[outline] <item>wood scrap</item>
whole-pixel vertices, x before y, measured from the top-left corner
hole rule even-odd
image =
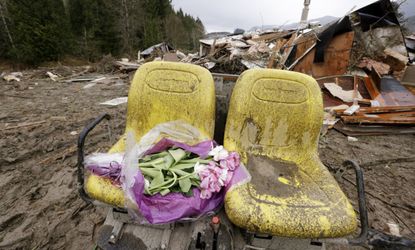
[[[367,114],[386,113],[400,112],[411,111],[415,111],[415,106],[382,106],[380,107],[361,107],[357,114]],[[336,115],[340,115],[346,110],[344,109],[336,109],[334,111]]]
[[[41,121],[27,123],[23,123],[15,126],[6,127],[1,129],[0,131],[10,130],[15,129],[26,127],[31,127],[38,126],[42,124],[48,122],[45,120]]]
[[[287,41],[288,40],[282,39],[284,40],[278,40],[276,45],[272,48],[272,52],[270,58],[268,62],[268,68],[274,68],[275,60],[276,56]]]
[[[295,33],[296,33],[296,31],[293,31],[289,32],[279,32],[275,33],[275,32],[272,33],[259,35],[258,37],[251,38],[251,40],[257,42],[262,41],[269,42],[283,38]]]
[[[411,134],[415,134],[415,126],[394,126],[378,124],[346,124],[341,121],[334,124],[334,129],[347,136],[367,136],[388,135]]]
[[[347,90],[349,91],[344,90],[338,85],[334,83],[324,83],[324,87],[329,91],[331,95],[338,98],[343,101],[346,102],[350,103],[354,101],[355,98],[359,99],[363,99],[363,98],[359,92],[357,90],[357,93],[353,93],[356,91],[352,90]],[[356,95],[357,97],[354,96]]]
[[[113,65],[118,66],[121,71],[132,71],[138,69],[140,65],[138,63],[126,62],[121,61],[117,61],[113,63],[115,64]]]
[[[364,80],[365,86],[372,100],[378,100],[380,104],[384,105],[385,102],[381,96],[380,92],[378,88],[370,77],[365,77],[365,82]]]
[[[360,68],[365,68],[369,70],[370,71],[375,70],[381,75],[387,75],[390,71],[390,66],[387,64],[365,57],[363,57],[359,64],[356,66]]]
[[[82,75],[89,72],[91,70],[91,66],[87,66],[84,68],[86,69],[78,73],[73,74],[69,76],[60,78],[59,80],[64,80],[74,78]]]
[[[281,61],[279,63],[278,68],[280,69],[284,69],[285,67],[285,63],[287,60],[293,49],[294,45],[294,44],[298,36],[298,34],[297,32],[293,34],[292,35],[288,41],[284,46],[285,47],[284,50]]]
[[[392,70],[394,71],[398,71],[403,70],[406,66],[408,62],[408,57],[403,55],[396,51],[389,48],[388,48],[384,50],[384,53],[386,57],[386,59],[385,59],[388,65],[390,65]]]
[[[214,56],[212,55],[216,54],[216,48],[215,50],[217,40],[215,39],[214,38],[212,46],[210,47],[210,51],[208,55],[209,56]]]
[[[393,113],[389,114],[388,113],[376,114],[368,114],[349,116],[341,116],[341,119],[346,123],[356,123],[363,124],[361,123],[376,124],[408,124],[415,125],[415,112],[395,112],[397,113]]]
[[[372,100],[368,99],[360,99],[359,101],[358,99],[358,104],[371,105],[372,105],[373,101],[372,103]]]
[[[346,115],[350,115],[348,116],[352,115],[360,109],[360,106],[358,105],[353,104],[352,106],[351,106],[343,112]]]
[[[357,101],[358,99],[362,99],[363,98],[358,98],[358,79],[357,75],[354,75],[353,86],[353,105],[357,105]]]

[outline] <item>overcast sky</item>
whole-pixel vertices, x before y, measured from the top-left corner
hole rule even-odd
[[[205,26],[207,32],[222,31],[228,31],[232,32],[235,28],[242,28],[247,30],[254,26],[269,25],[278,25],[298,22],[300,19],[304,0],[206,0],[173,0],[172,2],[176,11],[181,7],[183,11],[201,19]],[[342,16],[355,6],[359,8],[376,1],[374,0],[311,0],[309,19],[317,18],[328,15],[338,17]],[[415,0],[407,0],[410,2],[415,3]]]

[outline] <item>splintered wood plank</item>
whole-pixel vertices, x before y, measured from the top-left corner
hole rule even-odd
[[[415,106],[383,106],[379,107],[361,107],[357,113],[355,114],[367,114],[386,113],[402,112],[409,111],[415,111]],[[342,115],[345,110],[346,109],[337,109],[339,110],[334,110],[335,114],[338,115]]]
[[[272,53],[268,63],[268,68],[274,68],[276,54],[279,53],[280,50],[285,44],[288,40],[286,39],[279,39],[276,44],[272,50]]]
[[[342,122],[338,122],[334,125],[334,129],[348,136],[352,136],[373,135],[380,135],[403,134],[415,134],[415,126],[391,126],[387,124],[383,125],[379,124],[375,124],[371,125],[366,123],[364,127],[359,124],[345,124]]]
[[[415,112],[401,112],[397,113],[393,113],[375,114],[368,114],[349,116],[341,116],[341,119],[346,123],[356,123],[363,124],[361,123],[376,124],[415,124]]]
[[[257,37],[251,38],[252,41],[257,41],[255,42],[264,41],[269,42],[275,40],[283,38],[290,35],[291,34],[295,33],[295,31],[291,31],[293,32],[281,32],[265,34],[261,35]]]

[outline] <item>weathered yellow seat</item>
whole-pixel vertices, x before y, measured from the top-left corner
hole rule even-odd
[[[245,71],[239,78],[234,88],[230,103],[225,133],[224,145],[228,150],[239,152],[244,163],[252,176],[251,182],[232,189],[225,196],[225,207],[227,215],[234,224],[253,232],[266,233],[277,236],[308,238],[338,237],[350,234],[356,230],[357,224],[353,208],[333,177],[319,160],[317,149],[319,134],[322,123],[323,112],[321,92],[315,80],[307,75],[294,72],[265,69],[258,69]]]
[[[111,148],[109,152],[123,152],[125,149],[125,136],[128,131],[134,131],[135,135],[137,141],[151,129],[158,124],[170,121],[182,120],[196,127],[206,138],[213,138],[215,114],[215,92],[213,79],[209,71],[201,67],[189,64],[166,62],[153,62],[142,65],[137,71],[131,85],[128,98],[127,116],[125,133],[117,143]],[[121,189],[111,184],[108,179],[91,175],[86,182],[85,188],[87,193],[94,199],[119,207],[124,207],[124,195]]]

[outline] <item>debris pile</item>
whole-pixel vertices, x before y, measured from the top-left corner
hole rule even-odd
[[[137,62],[119,61],[115,63],[122,70],[134,70],[145,62],[155,60],[178,61],[200,65],[215,73],[235,74],[237,76],[247,69],[258,68],[269,68],[290,70],[304,73],[317,78],[322,90],[324,105],[327,111],[325,123],[330,128],[334,127],[347,135],[356,134],[347,131],[358,128],[360,134],[373,134],[376,129],[385,133],[385,127],[392,133],[409,133],[415,129],[414,111],[406,108],[415,106],[415,95],[404,86],[415,85],[415,69],[410,64],[415,48],[415,36],[403,36],[400,25],[389,0],[380,0],[346,15],[322,27],[315,24],[302,25],[297,30],[276,30],[244,32],[239,30],[233,34],[214,33],[201,40],[199,52],[187,55],[163,43],[155,45],[141,52]],[[368,107],[383,107],[375,114],[364,110]],[[403,107],[405,111],[395,111],[389,107]],[[344,111],[332,112],[339,109]]]
[[[23,76],[21,72],[12,72],[8,74],[2,73],[0,76],[4,80],[8,82],[15,81],[20,82],[20,78]]]

